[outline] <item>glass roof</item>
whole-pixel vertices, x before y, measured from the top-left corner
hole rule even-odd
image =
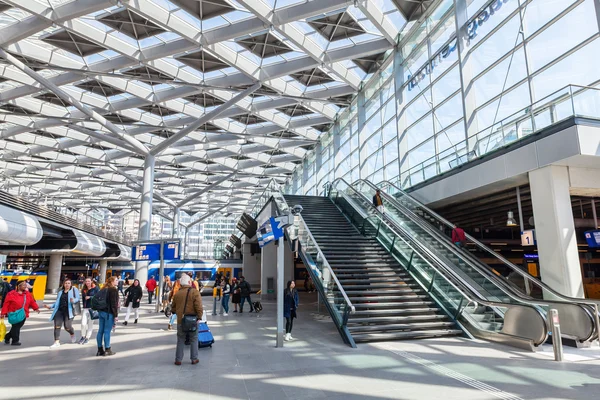
[[[252,206],[252,194],[260,193],[273,178],[282,183],[349,102],[339,101],[355,94],[362,83],[376,71],[385,53],[393,47],[406,22],[392,0],[359,1],[351,5],[345,0],[140,0],[116,6],[109,0],[82,2],[67,0],[24,0],[0,6],[0,28],[20,24],[2,37],[2,47],[11,55],[0,63],[0,175],[73,207],[138,208],[145,154],[200,118],[202,125],[157,153],[155,172],[155,211],[167,213],[177,204],[203,189],[212,190],[209,203],[201,196],[185,204],[185,212],[192,213],[216,211],[238,214]],[[247,89],[260,82],[260,88],[252,92]],[[60,16],[59,20],[51,21],[48,16]]]

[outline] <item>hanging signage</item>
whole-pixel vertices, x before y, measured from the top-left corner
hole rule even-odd
[[[138,244],[132,248],[132,261],[156,261],[160,260],[160,243],[149,243],[147,244]],[[180,241],[170,241],[164,243],[163,254],[163,260],[173,260],[180,259],[180,254],[179,250],[180,246]]]
[[[242,243],[240,238],[233,234],[232,234],[229,239],[230,243],[231,243],[237,248],[241,248]]]
[[[522,246],[533,246],[536,244],[535,237],[535,230],[528,230],[521,232],[521,242]]]
[[[275,240],[270,219],[261,225],[256,234],[258,239],[259,247],[263,247]]]
[[[426,65],[413,75],[409,74],[407,78],[409,82],[407,88],[409,92],[429,75],[433,72],[435,68],[451,55],[456,50],[458,42],[457,38],[454,38],[450,43],[445,46],[433,57],[428,61]],[[471,42],[477,35],[478,28],[485,24],[487,20],[501,9],[503,4],[507,3],[510,0],[493,0],[478,14],[469,21],[466,25],[465,39],[467,48],[471,43]]]
[[[245,236],[249,238],[253,237],[256,233],[257,227],[257,221],[248,214],[247,213],[243,213],[238,222],[236,226],[237,229],[242,232]]]
[[[600,247],[600,230],[591,230],[593,231],[588,231],[584,232],[585,238],[587,243],[589,247],[593,248],[597,248]]]

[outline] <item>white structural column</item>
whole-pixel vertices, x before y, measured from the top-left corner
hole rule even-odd
[[[155,156],[148,154],[145,159],[142,187],[141,206],[140,211],[138,240],[149,240],[151,235],[152,209],[154,182],[154,174]],[[148,279],[148,262],[144,261],[136,261],[135,278],[139,280],[142,287]]]
[[[244,243],[242,246],[242,263],[243,273],[246,280],[256,290],[260,289],[261,285],[261,252],[259,249],[258,253],[252,254],[252,245],[248,243]]]
[[[100,284],[104,284],[106,280],[106,277],[108,262],[107,260],[100,260],[99,263],[99,276],[98,281]]]
[[[178,207],[174,209],[173,219],[172,232],[171,238],[177,238],[179,233],[180,215],[180,210]]]
[[[56,294],[58,290],[60,285],[61,270],[62,270],[63,254],[51,254],[50,257],[49,262],[47,282],[46,289],[46,293]]]
[[[540,273],[542,281],[558,292],[568,296],[584,298],[582,276],[576,238],[574,219],[571,206],[569,173],[567,167],[559,166],[548,166],[529,173],[536,234],[540,264]]]

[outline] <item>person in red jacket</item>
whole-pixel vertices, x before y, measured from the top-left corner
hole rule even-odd
[[[466,236],[464,230],[460,228],[458,224],[456,224],[454,229],[452,231],[452,241],[454,244],[460,248],[463,248],[466,244]]]
[[[146,287],[148,291],[148,295],[149,303],[147,304],[152,304],[153,295],[154,295],[156,287],[157,287],[157,283],[153,276],[151,276],[149,280],[146,283],[145,287]]]
[[[0,313],[0,317],[2,318],[8,315],[8,313],[16,311],[24,307],[26,317],[24,320],[11,326],[11,330],[5,335],[5,344],[11,344],[14,346],[20,346],[20,331],[29,315],[30,308],[39,313],[39,307],[31,294],[27,288],[27,284],[24,280],[18,283],[16,290],[11,291],[7,295]]]

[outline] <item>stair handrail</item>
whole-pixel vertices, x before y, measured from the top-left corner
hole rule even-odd
[[[336,275],[318,244],[301,214],[295,216],[302,224],[307,233],[314,244],[317,253],[323,261],[324,266],[326,266],[331,276],[337,285],[339,290],[343,297],[350,310],[350,314],[355,313],[356,310],[354,306],[347,295],[343,287],[339,281]],[[278,192],[279,202],[280,201],[286,206],[280,211],[285,211],[290,209],[290,208],[282,193]],[[275,200],[276,204],[278,200],[274,195]]]
[[[600,300],[588,299],[581,299],[568,296],[556,291],[545,283],[522,270],[507,259],[473,237],[465,232],[465,236],[478,247],[499,260],[515,272],[525,279],[533,283],[557,297],[565,301],[572,303],[581,304],[594,307],[598,316],[598,307],[600,304]],[[454,229],[456,226],[435,212],[394,184],[388,181],[382,181],[380,185],[385,184],[390,186],[397,190],[402,196],[424,210],[429,214],[433,216],[449,228]],[[357,180],[378,189],[379,187],[366,180]],[[596,331],[600,333],[600,323],[596,321]],[[388,194],[389,198],[395,203],[398,203],[398,200]]]
[[[510,291],[502,290],[506,295],[514,300],[535,306],[540,306],[549,307],[553,304],[558,305],[564,304],[569,305],[579,306],[590,320],[593,330],[585,337],[576,337],[584,342],[590,340],[600,332],[600,319],[598,311],[598,305],[593,301],[586,302],[585,300],[568,298],[559,294],[540,281],[526,274],[513,264],[467,234],[468,238],[504,262],[512,269],[517,271],[520,275],[524,277],[545,289],[548,287],[551,294],[557,293],[558,300],[554,299],[545,299],[542,301],[529,297],[524,296],[485,268],[479,267],[471,258],[461,254],[460,250],[454,246],[445,246],[453,253],[460,256],[468,265],[481,273],[485,273],[488,278],[500,284],[502,289],[506,289]],[[437,214],[423,205],[411,196],[400,190],[402,195],[427,211],[432,213],[437,219],[438,217],[450,226],[455,226]],[[386,200],[398,207],[400,211],[404,212],[405,207],[401,205],[397,199],[386,193],[384,193]],[[434,234],[432,230],[422,224],[413,218],[412,219],[415,223],[433,236],[439,235],[438,231]],[[381,188],[366,180],[360,179],[352,184],[363,183],[376,190]],[[397,189],[398,187],[386,181],[381,183],[387,183]],[[407,212],[414,214],[409,208]],[[593,311],[587,308],[592,307]],[[385,218],[390,218],[384,214]]]
[[[546,317],[537,306],[549,306],[542,302],[536,302],[536,304],[528,304],[527,301],[522,301],[523,304],[504,303],[500,302],[490,301],[481,297],[477,290],[466,283],[451,269],[445,267],[444,263],[428,248],[415,241],[414,242],[419,248],[435,261],[436,267],[426,258],[422,258],[433,270],[455,289],[472,302],[481,304],[490,307],[515,308],[523,307],[532,309],[539,315],[546,327],[545,331],[547,335],[549,325]],[[342,178],[337,178],[332,183],[332,189],[337,182],[343,182],[353,191],[359,196],[365,200],[373,213],[379,216],[379,220],[383,222],[390,227],[405,244],[418,254],[415,249],[399,232],[407,233],[396,222],[390,219],[374,207],[366,197],[346,181]],[[462,286],[470,291],[478,299],[474,301],[461,290],[447,277],[445,273],[449,274]],[[336,192],[340,194],[350,203],[354,203],[353,199],[349,199],[345,193],[338,191]],[[373,216],[363,214],[358,207],[353,207],[365,218],[369,218]],[[543,338],[538,344],[545,342],[546,338]],[[441,268],[446,273],[440,272]],[[456,316],[458,317],[462,311]]]

